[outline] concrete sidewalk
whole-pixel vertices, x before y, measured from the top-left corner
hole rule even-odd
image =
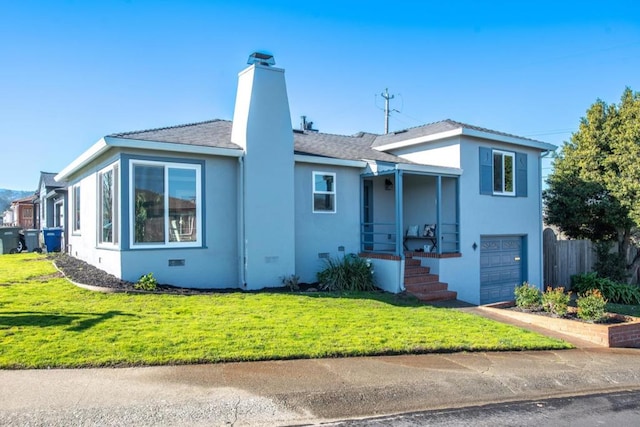
[[[425,355],[261,362],[134,368],[0,371],[0,425],[277,425],[310,424],[346,419],[407,412],[623,390],[640,390],[640,349],[576,349],[560,351],[437,354]]]

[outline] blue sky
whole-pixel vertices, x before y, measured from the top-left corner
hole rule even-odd
[[[561,145],[576,129],[587,108],[597,99],[617,103],[626,85],[640,91],[640,1],[587,2],[583,1],[400,1],[394,2],[354,1],[139,1],[62,1],[0,0],[0,188],[35,190],[40,171],[57,172],[103,136],[112,133],[175,125],[217,118],[232,119],[237,76],[252,51],[265,50],[274,54],[278,67],[285,67],[293,126],[306,114],[322,132],[348,134],[363,131],[382,133],[384,125],[382,92],[387,88],[393,94],[390,130],[397,130],[447,118]]]

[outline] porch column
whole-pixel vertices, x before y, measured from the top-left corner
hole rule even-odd
[[[401,256],[403,253],[403,232],[404,228],[403,223],[403,171],[396,169],[395,172],[395,188],[396,232],[396,255]]]
[[[436,178],[436,236],[436,240],[437,255],[442,253],[441,243],[442,245],[441,234],[442,229],[441,224],[442,186],[442,178],[439,174]]]

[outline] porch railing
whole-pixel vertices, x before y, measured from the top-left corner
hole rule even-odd
[[[361,223],[361,251],[367,252],[396,253],[397,232],[396,223]]]
[[[397,223],[361,223],[361,251],[365,252],[384,253],[397,253],[398,246],[402,252],[403,244],[404,234],[400,235],[400,245],[398,245],[397,228]],[[460,253],[460,248],[459,223],[440,223],[436,230],[436,235],[439,242],[435,252],[439,254],[446,253]]]

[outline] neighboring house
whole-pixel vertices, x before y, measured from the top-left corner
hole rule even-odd
[[[42,230],[46,228],[59,227],[65,230],[68,228],[65,213],[65,209],[67,194],[67,187],[65,181],[55,181],[56,173],[45,172],[41,172],[38,187],[35,194],[36,228]]]
[[[514,286],[524,281],[542,284],[541,155],[556,146],[542,142],[447,120],[385,135],[362,133],[350,136],[325,134],[308,128],[292,130],[283,69],[273,67],[272,59],[258,55],[250,66],[240,73],[233,122],[221,120],[105,136],[59,173],[56,179],[68,182],[69,206],[68,252],[123,279],[134,281],[152,271],[159,282],[188,287],[257,289],[281,285],[281,278],[295,273],[305,282],[314,282],[326,258],[355,252],[372,259],[378,285],[391,293],[405,290],[405,258],[417,258],[463,299],[476,304],[512,298]],[[432,235],[422,236],[426,223]],[[408,230],[417,234],[405,240]]]
[[[12,201],[10,207],[10,211],[12,212],[10,225],[16,226],[28,229],[34,228],[35,221],[34,200],[34,196],[30,196]]]
[[[14,223],[15,214],[10,208],[3,212],[2,219],[2,224],[0,225],[7,226],[12,226]]]

